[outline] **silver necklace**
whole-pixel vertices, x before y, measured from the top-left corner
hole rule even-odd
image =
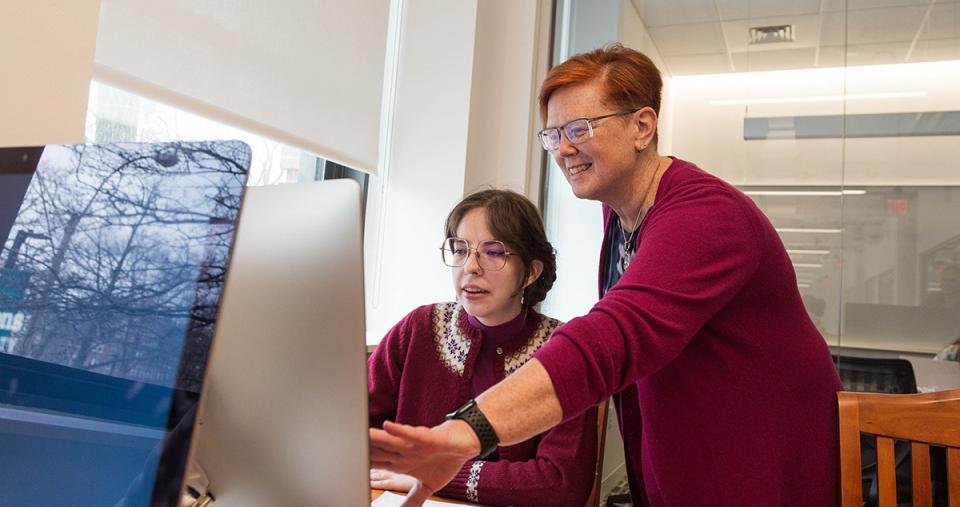
[[[624,239],[624,243],[630,243],[639,228],[640,223],[639,222],[641,216],[643,212],[643,207],[641,206],[638,212],[637,216],[635,220],[635,229],[628,234],[625,230],[623,226],[622,221],[618,219],[618,225],[620,229],[622,235]]]
[[[618,219],[618,224],[623,240],[619,248],[620,258],[620,273],[625,272],[631,261],[635,253],[635,249],[633,243],[633,239],[640,227],[640,218],[643,212],[642,205],[635,220],[635,229],[628,234],[623,227],[622,221]]]
[[[620,256],[619,270],[621,275],[625,272],[632,260],[636,252],[633,243],[634,237],[642,224],[641,220],[641,216],[646,217],[643,213],[643,206],[656,178],[656,174],[662,162],[658,161],[657,166],[653,172],[653,176],[645,191],[635,222],[635,226],[634,230],[627,234],[618,215],[617,222],[622,235],[623,241],[619,248]]]

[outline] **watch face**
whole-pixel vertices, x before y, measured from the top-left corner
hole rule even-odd
[[[446,415],[447,419],[457,418],[464,414],[476,405],[475,400],[470,400],[458,408],[453,412]]]

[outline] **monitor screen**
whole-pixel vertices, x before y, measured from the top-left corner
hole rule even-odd
[[[73,145],[0,149],[0,309],[0,481],[0,505],[74,506],[167,505],[175,502],[216,319],[250,157],[249,147],[237,141],[137,144]]]

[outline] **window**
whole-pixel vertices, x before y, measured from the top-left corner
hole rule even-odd
[[[791,255],[804,303],[830,345],[870,350],[871,355],[933,354],[960,335],[960,182],[956,169],[959,151],[957,120],[960,115],[960,29],[958,3],[863,2],[803,7],[787,2],[679,10],[666,0],[631,2],[599,8],[581,0],[556,2],[557,63],[575,53],[592,50],[613,39],[647,54],[663,73],[664,93],[660,116],[658,152],[686,159],[747,192],[770,218]],[[546,313],[565,320],[584,313],[596,299],[595,279],[581,274],[582,266],[595,266],[602,232],[598,204],[576,200],[557,167],[547,171],[546,226],[557,251],[558,280],[544,304]],[[792,24],[796,42],[749,43],[749,27]],[[693,42],[689,33],[704,35]]]
[[[855,188],[783,186],[777,187],[743,186],[742,190],[755,200],[777,229],[793,262],[799,288],[809,312],[830,344],[862,348],[880,348],[905,352],[935,353],[960,334],[960,224],[955,219],[960,213],[960,186],[867,186]]]
[[[270,185],[349,177],[358,181],[365,192],[368,178],[365,173],[343,166],[306,152],[190,113],[98,82],[92,82],[90,93],[85,133],[86,142],[97,143],[135,141],[139,142],[189,140],[217,140],[236,139],[248,144],[252,151],[252,160],[247,185]]]

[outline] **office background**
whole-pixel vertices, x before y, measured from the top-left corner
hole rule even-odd
[[[665,76],[659,151],[692,161],[748,192],[771,219],[791,254],[808,311],[836,352],[874,356],[929,356],[960,335],[960,92],[960,2],[943,0],[421,0],[242,3],[173,1],[158,5],[142,0],[31,1],[0,6],[0,46],[5,72],[0,99],[0,145],[238,137],[253,146],[252,185],[281,184],[346,174],[366,184],[365,245],[367,342],[373,344],[415,304],[450,299],[449,274],[436,253],[444,216],[460,196],[483,185],[512,188],[541,203],[550,237],[558,251],[558,280],[542,310],[563,320],[582,313],[596,300],[596,266],[601,234],[599,203],[577,201],[533,135],[540,127],[536,91],[549,66],[568,56],[616,40],[649,54]]]

